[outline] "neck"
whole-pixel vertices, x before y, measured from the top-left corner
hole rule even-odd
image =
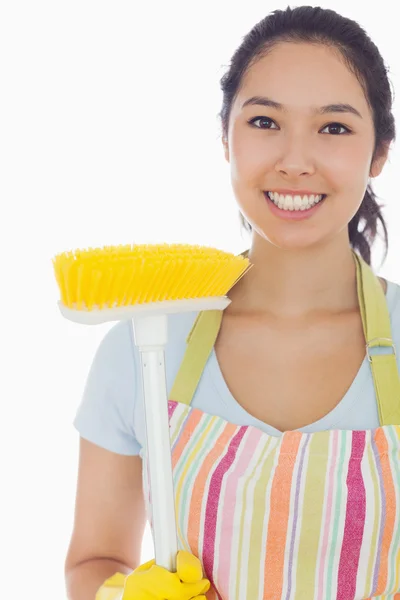
[[[333,240],[324,246],[292,250],[277,248],[254,233],[248,257],[253,266],[248,272],[234,287],[228,295],[232,302],[226,310],[233,314],[257,313],[259,315],[292,318],[321,314],[328,315],[357,310],[359,305],[356,282],[356,269],[351,247],[347,238]]]

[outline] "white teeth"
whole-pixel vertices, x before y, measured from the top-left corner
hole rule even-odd
[[[301,210],[306,210],[310,208],[319,202],[320,202],[324,195],[312,195],[308,196],[306,195],[302,196],[298,195],[293,196],[291,195],[284,195],[274,192],[268,192],[269,198],[280,208],[284,210],[296,211]]]
[[[283,207],[284,209],[288,209],[292,211],[294,210],[293,197],[289,195],[287,195],[283,197]]]
[[[300,209],[302,204],[302,199],[300,195],[295,195],[293,200],[295,209]]]

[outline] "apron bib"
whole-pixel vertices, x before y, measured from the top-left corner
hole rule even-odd
[[[373,375],[381,427],[364,431],[332,430],[310,433],[287,431],[279,437],[271,436],[254,426],[241,426],[189,406],[218,334],[223,311],[204,311],[199,314],[187,339],[187,349],[170,395],[169,416],[178,540],[179,549],[189,551],[201,560],[205,576],[212,582],[206,600],[352,600],[371,599],[400,600],[400,383],[385,296],[378,278],[361,258],[354,254],[357,271],[357,287],[368,357]],[[145,449],[140,452],[143,459],[143,480],[147,514],[152,528],[147,456]]]

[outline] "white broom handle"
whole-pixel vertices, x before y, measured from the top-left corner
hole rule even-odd
[[[177,541],[174,493],[169,427],[167,390],[164,354],[164,349],[167,342],[167,315],[141,315],[133,319],[133,326],[135,343],[140,350],[145,414],[147,447],[149,470],[149,483],[151,494],[151,504],[156,564],[172,572],[176,572],[176,557],[178,549]]]

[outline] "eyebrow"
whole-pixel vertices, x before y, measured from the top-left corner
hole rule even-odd
[[[350,113],[362,118],[362,116],[358,110],[349,104],[345,103],[334,103],[317,108],[314,112],[322,115],[330,113]],[[287,112],[287,109],[281,104],[267,97],[261,96],[253,96],[244,102],[242,109],[249,105],[259,105],[267,107],[274,108],[283,112]]]

